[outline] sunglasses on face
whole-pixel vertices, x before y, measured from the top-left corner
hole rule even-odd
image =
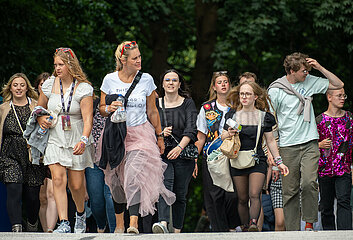
[[[124,49],[129,49],[137,45],[136,41],[132,41],[129,43],[125,44],[122,48],[121,52],[121,56],[120,56],[121,58],[124,52]]]
[[[74,56],[71,49],[69,48],[57,48],[56,51],[56,53],[59,51],[65,52],[63,53],[69,52],[73,59],[74,57]]]

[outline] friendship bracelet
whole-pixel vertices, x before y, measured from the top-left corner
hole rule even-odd
[[[183,150],[185,149],[181,146],[179,145],[181,144],[176,145],[182,150]]]
[[[274,160],[277,166],[281,164],[283,164],[283,160],[282,160],[281,156],[279,156],[274,159]]]

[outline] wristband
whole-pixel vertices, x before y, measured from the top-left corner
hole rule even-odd
[[[183,150],[185,149],[181,146],[179,145],[181,144],[176,145],[182,150]]]
[[[80,141],[84,143],[86,146],[88,143],[88,137],[84,136],[83,135],[80,139]]]
[[[157,134],[157,138],[164,138],[164,135],[162,131],[160,134]]]
[[[111,113],[108,109],[109,104],[108,106],[107,104],[105,107],[105,111],[108,115],[109,114]]]

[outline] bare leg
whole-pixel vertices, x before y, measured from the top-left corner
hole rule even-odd
[[[54,196],[58,212],[59,218],[61,220],[68,220],[68,204],[66,188],[67,182],[66,168],[57,163],[49,166],[51,173],[52,177],[53,187]]]
[[[47,186],[46,193],[48,205],[47,206],[46,213],[46,217],[48,229],[49,233],[50,232],[54,229],[57,222],[58,217],[58,213],[54,197],[53,188],[53,183],[51,179],[46,179],[47,181]]]
[[[77,212],[81,213],[84,212],[84,208],[85,196],[86,191],[84,182],[85,180],[84,174],[84,170],[77,171],[75,170],[68,170],[68,178],[69,188],[72,194],[72,197],[74,201],[76,206]]]
[[[44,181],[44,184],[41,186],[40,191],[39,197],[40,201],[40,204],[39,217],[43,231],[43,232],[47,232],[48,227],[47,224],[46,213],[48,205],[47,197],[46,193],[47,185],[47,179],[48,181],[47,177]]]
[[[274,209],[275,219],[275,231],[285,231],[285,226],[284,217],[283,208],[276,208]]]

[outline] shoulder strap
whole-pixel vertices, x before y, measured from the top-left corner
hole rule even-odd
[[[142,75],[142,73],[140,70],[136,75],[130,87],[124,97],[125,97],[125,107],[126,107],[128,99],[130,95],[140,80]]]
[[[259,120],[257,130],[256,140],[256,144],[254,150],[255,153],[257,153],[257,148],[258,144],[261,131],[261,127],[263,122],[264,122],[265,112],[264,112],[260,110],[259,111]]]
[[[24,132],[19,120],[17,113],[11,100],[10,104],[13,110],[17,121],[22,132],[23,133]]]
[[[167,119],[165,111],[165,106],[164,97],[162,97],[161,100],[161,104],[163,116],[163,121],[165,126],[163,127],[167,127]]]

